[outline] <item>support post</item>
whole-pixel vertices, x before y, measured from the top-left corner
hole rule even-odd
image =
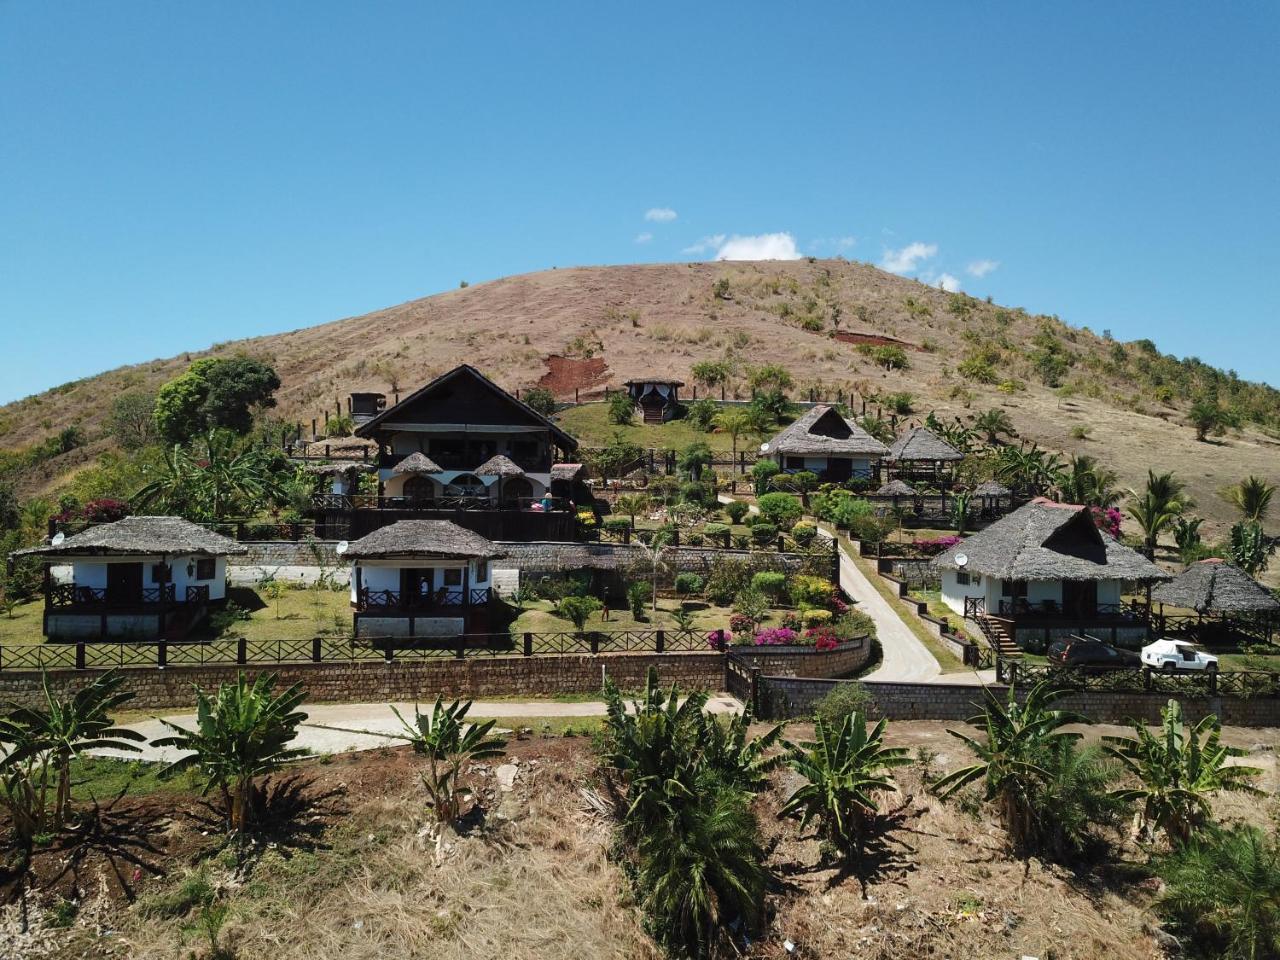
[[[85,643],[81,641],[76,643],[75,654],[75,670],[82,670],[86,669],[86,659],[85,655],[86,651]]]
[[[665,630],[661,629],[656,630],[655,645],[655,652],[660,654],[665,652]]]
[[[236,658],[236,664],[242,666],[247,664],[247,638],[242,636],[237,639]]]
[[[532,656],[533,650],[532,632],[525,632],[523,635],[523,654],[527,657]]]
[[[319,664],[322,660],[322,642],[320,637],[313,637],[311,643],[312,648],[311,653],[311,661]]]

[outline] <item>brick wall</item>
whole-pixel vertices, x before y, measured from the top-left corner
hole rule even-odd
[[[983,699],[981,688],[975,685],[934,683],[920,684],[867,681],[862,684],[874,700],[873,714],[895,720],[926,720],[963,721],[979,713]],[[1079,713],[1097,722],[1124,723],[1131,719],[1139,719],[1149,723],[1159,723],[1161,709],[1170,698],[1166,693],[1088,691],[1068,695],[1058,702],[1061,708]],[[1187,719],[1194,722],[1211,713],[1228,725],[1262,727],[1280,726],[1280,698],[1213,697],[1209,698],[1175,697],[1181,701]],[[779,716],[801,717],[810,715],[816,703],[839,684],[855,681],[790,677],[767,677],[762,683],[764,705]],[[991,691],[1001,698],[1007,697],[1007,687],[991,686]]]

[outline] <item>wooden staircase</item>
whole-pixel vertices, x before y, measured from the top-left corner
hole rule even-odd
[[[1008,631],[1005,624],[1002,620],[981,614],[975,619],[978,625],[987,641],[999,658],[1008,659],[1017,659],[1021,657],[1022,652]]]
[[[663,416],[664,408],[656,405],[642,405],[643,423],[647,425],[662,425],[664,422]]]

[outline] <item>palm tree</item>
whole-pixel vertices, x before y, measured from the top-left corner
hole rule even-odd
[[[1044,783],[1051,775],[1046,763],[1051,754],[1074,744],[1082,734],[1062,730],[1067,724],[1089,722],[1079,715],[1052,708],[1052,704],[1064,694],[1043,681],[1030,688],[1023,703],[1019,704],[1014,690],[1010,689],[1007,703],[1003,703],[987,689],[983,690],[986,701],[984,712],[968,721],[985,729],[985,738],[980,740],[950,728],[947,732],[966,743],[979,759],[977,763],[956,770],[935,782],[933,788],[944,800],[965,786],[980,781],[984,782],[986,802],[994,802],[1013,848],[1018,853],[1029,852],[1043,826],[1042,819],[1055,816],[1054,811],[1042,808],[1038,801]]]
[[[1018,447],[1005,446],[1000,448],[997,458],[995,473],[998,479],[1012,487],[1018,487],[1039,495],[1058,485],[1063,470],[1062,459],[1056,454],[1048,453],[1033,443],[1029,446],[1025,444]]]
[[[54,830],[62,829],[70,803],[71,761],[90,749],[112,749],[138,753],[136,743],[146,739],[135,731],[114,726],[110,714],[134,697],[134,693],[119,690],[125,678],[114,670],[101,675],[66,699],[59,698],[50,687],[47,674],[42,671],[41,686],[44,703],[42,707],[18,707],[0,722],[0,739],[14,745],[0,762],[0,772],[18,767],[33,759],[50,769],[56,782],[55,796],[52,808]],[[41,774],[42,789],[48,783],[47,774]]]
[[[1226,499],[1240,511],[1243,521],[1261,523],[1265,521],[1277,486],[1265,482],[1262,478],[1251,475],[1225,491]]]
[[[652,498],[643,492],[619,495],[615,502],[615,507],[618,512],[626,514],[630,519],[634,528],[635,516],[648,510],[652,503]]]
[[[987,444],[992,447],[999,445],[1001,436],[1017,437],[1017,432],[1009,415],[1005,410],[998,408],[993,408],[974,416],[973,421],[973,428],[978,432],[984,434]]]
[[[152,741],[154,747],[172,747],[186,753],[160,773],[166,777],[188,769],[197,769],[204,781],[203,792],[216,787],[222,795],[229,829],[238,832],[248,829],[252,820],[252,791],[255,780],[308,753],[305,749],[288,747],[306,714],[297,710],[306,693],[298,683],[278,694],[272,693],[276,680],[275,674],[259,674],[251,684],[242,672],[234,684],[222,684],[212,697],[196,686],[197,726],[193,731],[162,720],[175,734]]]
[[[412,726],[395,708],[391,708],[403,726],[406,736],[416,753],[426,758],[427,766],[421,776],[433,815],[439,824],[446,827],[456,823],[462,812],[462,805],[472,794],[461,782],[461,776],[466,766],[473,761],[502,756],[506,748],[506,739],[491,734],[496,721],[470,722],[465,718],[471,707],[471,701],[456,701],[447,705],[438,697],[430,714],[424,714],[416,707]],[[439,843],[444,835],[442,830],[437,839]]]
[[[225,431],[212,431],[204,439],[204,458],[198,457],[191,449],[175,445],[164,452],[161,474],[138,491],[133,500],[138,507],[153,507],[195,520],[218,520],[242,505],[256,505],[277,500],[283,495],[283,489],[263,449],[255,446],[240,447],[238,439]]]
[[[740,436],[754,434],[757,430],[756,420],[748,410],[738,407],[724,409],[714,417],[713,423],[717,429],[730,435],[733,461],[737,462],[737,444]]]
[[[1250,576],[1256,576],[1266,568],[1277,547],[1276,542],[1267,537],[1260,523],[1252,521],[1239,521],[1230,528],[1227,543],[1227,552],[1231,562]]]
[[[780,816],[800,815],[802,828],[816,818],[825,839],[847,851],[860,852],[871,822],[878,809],[875,794],[897,789],[888,771],[912,762],[906,748],[884,747],[883,738],[886,721],[882,719],[868,733],[864,713],[852,712],[838,725],[830,725],[820,717],[815,722],[815,741],[792,746],[789,763],[807,782],[794,792],[780,811]]]
[[[1218,718],[1211,714],[1189,729],[1185,726],[1180,702],[1171,699],[1161,713],[1162,722],[1159,734],[1153,734],[1143,723],[1133,723],[1135,737],[1104,736],[1105,749],[1138,781],[1138,785],[1115,790],[1112,794],[1123,801],[1140,803],[1139,822],[1141,830],[1148,836],[1158,829],[1175,845],[1185,844],[1209,820],[1211,813],[1209,798],[1221,790],[1263,795],[1249,781],[1262,772],[1256,768],[1229,764],[1229,759],[1246,755],[1244,750],[1222,745]]]
[[[1205,519],[1198,517],[1179,516],[1174,519],[1172,527],[1174,539],[1178,549],[1180,561],[1185,565],[1189,565],[1200,559],[1204,551],[1202,538],[1199,530]]]
[[[1086,505],[1105,509],[1117,505],[1124,495],[1114,487],[1118,477],[1115,472],[1102,466],[1095,457],[1087,454],[1071,455],[1065,468],[1057,479],[1055,495],[1062,502]]]
[[[1183,483],[1170,472],[1158,474],[1153,470],[1149,470],[1146,486],[1142,494],[1130,489],[1127,494],[1131,499],[1126,510],[1143,530],[1145,551],[1148,558],[1152,558],[1161,533],[1172,526],[1176,518],[1191,505],[1191,501],[1183,495]]]
[[[1280,955],[1280,842],[1255,827],[1243,825],[1194,840],[1157,862],[1157,872],[1166,885],[1157,907],[1188,940],[1196,944],[1204,955],[1241,960],[1253,960]]]

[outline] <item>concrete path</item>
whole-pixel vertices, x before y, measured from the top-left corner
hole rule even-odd
[[[292,745],[321,755],[372,749],[403,743],[403,727],[387,703],[359,704],[304,704],[302,708],[308,716]],[[468,716],[483,719],[515,718],[519,719],[597,717],[606,715],[607,705],[602,701],[569,702],[543,701],[475,701]],[[151,761],[171,762],[181,756],[181,750],[150,747],[151,740],[173,734],[160,718],[124,724],[148,738],[141,754],[110,750],[93,751],[99,755]],[[719,695],[709,698],[707,711],[716,714],[741,712],[743,706],[733,697]],[[195,714],[166,715],[163,719],[187,729],[195,728]],[[393,704],[411,723],[415,704],[407,702]],[[422,703],[420,708],[428,712],[433,704]]]

